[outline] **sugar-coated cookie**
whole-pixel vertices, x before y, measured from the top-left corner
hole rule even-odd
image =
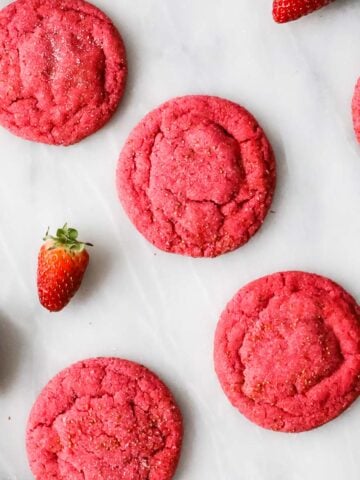
[[[62,371],[50,381],[40,394],[31,411],[27,429],[27,452],[32,471],[36,480],[170,480],[175,472],[180,453],[182,438],[182,421],[181,414],[169,390],[154,374],[144,367],[132,362],[116,358],[94,358],[77,363]]]
[[[356,84],[354,93],[352,101],[352,114],[354,130],[356,135],[357,140],[360,142],[360,79],[359,79]]]
[[[15,134],[29,140],[59,145],[67,145],[75,143],[99,129],[107,122],[114,112],[124,92],[127,71],[124,44],[118,32],[108,17],[93,5],[82,0],[16,0],[0,12],[0,124]]]
[[[221,98],[208,96],[187,96],[170,100],[147,115],[132,131],[120,156],[117,172],[117,187],[122,205],[139,232],[160,249],[170,252],[197,257],[213,257],[233,250],[247,242],[262,224],[270,206],[275,186],[275,161],[271,147],[264,133],[252,115],[242,107],[230,101]]]
[[[243,287],[228,304],[217,326],[214,353],[216,371],[224,391],[233,405],[250,420],[265,428],[288,432],[298,432],[315,428],[336,417],[358,397],[360,384],[360,311],[354,299],[337,284],[321,276],[300,272],[284,272],[261,278]]]

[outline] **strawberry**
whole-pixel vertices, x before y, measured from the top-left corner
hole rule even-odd
[[[52,236],[47,233],[44,239],[45,243],[41,247],[38,257],[37,286],[40,303],[47,309],[52,312],[62,310],[78,290],[89,262],[89,255],[86,249],[86,245],[92,246],[91,244],[77,241],[78,231],[65,225],[57,230],[56,236]]]
[[[334,0],[274,0],[273,5],[273,17],[276,22],[280,23],[284,23],[295,20],[327,5]]]

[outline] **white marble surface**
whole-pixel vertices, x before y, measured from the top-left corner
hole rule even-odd
[[[25,142],[0,128],[0,480],[31,480],[24,447],[24,432],[27,414],[39,390],[56,372],[76,360],[97,355],[117,355],[139,361],[158,372],[173,389],[185,416],[186,435],[177,480],[359,480],[360,400],[338,419],[317,430],[296,436],[274,433],[255,427],[232,408],[221,391],[212,367],[213,333],[220,311],[239,287],[261,275],[284,269],[304,269],[333,277],[360,300],[360,152],[353,135],[350,112],[350,102],[355,82],[360,73],[360,3],[355,0],[339,0],[329,7],[292,25],[274,25],[270,13],[272,0],[96,0],[97,5],[105,10],[122,31],[128,50],[130,73],[126,97],[116,116],[104,129],[74,147],[60,148]],[[132,227],[118,203],[114,185],[114,173],[118,154],[130,129],[149,110],[170,97],[189,93],[208,93],[227,97],[246,106],[255,114],[267,132],[275,150],[278,164],[278,186],[273,209],[260,233],[238,251],[213,260],[195,260],[162,253],[147,243]],[[94,243],[91,265],[80,293],[62,313],[50,314],[39,306],[35,289],[36,258],[40,240],[48,225],[55,227],[65,221],[78,227],[82,237]]]

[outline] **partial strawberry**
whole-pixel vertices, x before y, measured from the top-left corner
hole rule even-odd
[[[89,255],[85,247],[93,244],[77,241],[78,233],[76,229],[70,228],[66,224],[57,230],[56,236],[52,236],[47,233],[43,240],[45,241],[40,250],[38,257],[37,286],[40,303],[47,309],[52,312],[59,311],[63,309],[78,290],[89,262]]]
[[[334,0],[274,0],[273,5],[273,17],[276,22],[280,23],[284,23],[296,20],[303,16],[307,15],[327,5]]]

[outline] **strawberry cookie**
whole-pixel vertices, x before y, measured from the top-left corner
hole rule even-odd
[[[119,34],[107,16],[94,6],[82,0],[16,0],[0,12],[0,124],[15,134],[26,139],[55,145],[70,145],[93,133],[104,125],[113,114],[124,92],[127,71],[124,45]]]
[[[275,161],[271,147],[263,131],[250,113],[239,105],[221,98],[208,96],[186,96],[169,101],[147,115],[132,131],[120,156],[117,172],[117,187],[123,207],[138,230],[153,244],[164,251],[197,257],[213,257],[233,250],[247,242],[261,226],[270,207],[275,185]]]
[[[284,23],[296,20],[303,16],[307,15],[327,5],[334,0],[274,0],[273,7],[273,17],[276,22],[280,23]]]
[[[261,278],[243,287],[230,302],[223,313],[216,330],[214,355],[216,371],[223,389],[233,405],[250,420],[265,428],[287,432],[300,432],[317,427],[333,419],[343,411],[358,397],[360,390],[360,310],[352,297],[338,285],[327,279],[318,275],[300,272],[284,272]]]
[[[132,362],[115,358],[96,358],[77,363],[62,371],[50,381],[40,394],[31,411],[27,429],[27,452],[32,471],[36,480],[148,480],[169,480],[173,477],[179,458],[182,439],[182,421],[180,412],[169,390],[154,374],[144,367]]]
[[[353,123],[356,136],[359,143],[360,143],[360,79],[359,79],[355,87],[355,89],[352,101],[352,111]]]

